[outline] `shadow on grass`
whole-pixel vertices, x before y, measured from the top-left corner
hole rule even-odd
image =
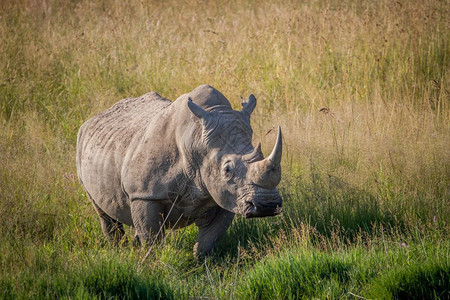
[[[258,262],[242,276],[237,286],[236,292],[239,298],[246,299],[262,299],[339,298],[347,298],[351,296],[367,299],[449,299],[450,293],[450,270],[445,261],[429,261],[427,256],[432,256],[432,252],[437,250],[433,244],[415,245],[426,253],[419,253],[411,251],[409,259],[405,257],[402,248],[390,248],[390,254],[386,254],[384,248],[372,249],[375,251],[367,251],[361,247],[344,252],[323,251],[311,249],[292,248]],[[407,262],[414,259],[414,265]]]
[[[337,235],[340,241],[351,243],[359,236],[363,235],[370,237],[379,232],[380,227],[392,229],[399,232],[403,231],[405,227],[404,220],[404,212],[396,204],[398,199],[394,199],[395,196],[374,195],[364,190],[358,189],[336,177],[328,175],[313,174],[310,180],[298,178],[287,183],[280,189],[283,199],[283,212],[281,216],[247,220],[237,215],[232,226],[228,229],[227,234],[217,247],[219,253],[233,256],[237,255],[237,247],[240,246],[246,249],[253,247],[267,246],[271,237],[275,237],[281,230],[288,233],[295,229],[299,229],[305,224],[311,227],[323,237],[328,238]],[[395,215],[391,212],[395,211]]]
[[[450,268],[431,261],[431,263],[407,265],[389,271],[376,278],[369,291],[368,296],[372,298],[415,299],[450,299]]]

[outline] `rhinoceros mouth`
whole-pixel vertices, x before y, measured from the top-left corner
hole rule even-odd
[[[239,210],[236,212],[246,218],[251,218],[271,216],[275,216],[281,213],[282,209],[282,199],[279,193],[276,189],[267,189],[260,187],[256,185],[250,185],[240,190],[240,194],[237,200]]]
[[[246,205],[244,210],[244,214],[243,214],[245,218],[255,218],[260,217],[275,216],[281,213],[282,212],[281,201],[277,201],[276,203],[269,203],[262,205],[254,201],[250,201],[252,202],[246,202]]]

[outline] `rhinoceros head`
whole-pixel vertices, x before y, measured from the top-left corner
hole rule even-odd
[[[192,113],[202,122],[202,138],[207,150],[200,171],[203,183],[216,203],[223,208],[248,218],[257,217],[273,216],[281,213],[282,199],[276,187],[280,181],[281,177],[282,135],[279,127],[278,134],[272,153],[265,159],[260,146],[252,147],[252,130],[250,126],[250,116],[256,105],[256,98],[251,94],[247,101],[243,101],[243,111],[235,111],[228,105],[220,105],[210,109],[204,109],[189,99],[188,106]]]

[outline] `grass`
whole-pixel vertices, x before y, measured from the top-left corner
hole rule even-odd
[[[141,1],[70,1],[1,1],[0,6],[0,252],[0,298],[7,298],[225,298],[295,299],[300,298],[449,298],[450,134],[448,4],[435,0],[418,3],[406,1],[240,1],[207,3],[168,1],[161,3]],[[283,177],[280,189],[284,199],[284,214],[275,218],[248,220],[237,217],[213,256],[205,262],[196,262],[191,254],[197,230],[194,226],[168,233],[168,238],[158,244],[144,263],[145,249],[112,248],[103,237],[94,211],[76,180],[75,145],[77,130],[85,120],[121,99],[155,91],[172,100],[203,83],[212,84],[225,95],[236,109],[240,108],[240,96],[256,95],[259,103],[251,119],[256,141],[262,141],[264,153],[269,153],[275,139],[275,127],[281,124],[284,134]]]
[[[421,247],[427,248],[426,250],[408,246],[397,245],[386,251],[377,246],[368,251],[362,247],[352,247],[343,251],[330,252],[307,249],[303,247],[291,249],[281,254],[269,257],[262,262],[257,263],[243,279],[237,290],[237,298],[254,299],[279,299],[322,298],[361,297],[361,292],[371,298],[419,299],[430,298],[445,298],[448,294],[448,284],[450,271],[447,259],[442,260],[442,248],[423,243]],[[434,257],[438,260],[433,262],[425,260],[420,256],[426,253],[427,258]]]

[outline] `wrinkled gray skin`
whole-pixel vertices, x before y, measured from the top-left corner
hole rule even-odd
[[[194,223],[199,227],[199,234],[193,252],[199,256],[207,255],[230,225],[235,214],[239,214],[247,218],[273,216],[281,211],[282,200],[276,187],[281,178],[281,131],[279,130],[276,144],[270,156],[265,159],[258,145],[255,149],[252,145],[252,130],[250,126],[250,116],[257,102],[253,94],[243,103],[243,111],[233,111],[229,102],[219,91],[208,85],[202,85],[172,102],[152,92],[138,98],[121,100],[109,109],[85,122],[79,130],[77,144],[77,170],[79,178],[100,217],[102,231],[113,243],[119,243],[124,233],[123,224],[133,226],[136,232],[135,241],[144,243],[165,227],[178,228]]]

